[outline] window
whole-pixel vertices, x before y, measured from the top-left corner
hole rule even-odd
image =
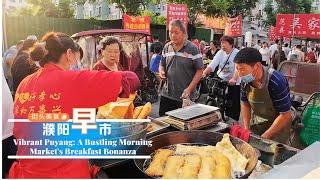
[[[101,16],[101,7],[98,7],[97,9],[98,11],[97,16]]]
[[[10,2],[15,3],[15,0],[10,0]]]
[[[19,3],[22,4],[23,2],[22,1],[24,0],[19,0]]]

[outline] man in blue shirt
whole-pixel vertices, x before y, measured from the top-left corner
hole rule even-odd
[[[161,47],[156,46],[154,49],[155,54],[153,54],[150,62],[150,71],[156,74],[159,72],[159,66],[161,59],[162,58],[160,54],[162,50],[161,51]]]
[[[251,48],[244,48],[238,52],[234,60],[237,72],[241,78],[242,85],[241,90],[241,114],[244,128],[249,129],[254,133],[260,135],[264,138],[272,139],[282,143],[287,143],[289,138],[292,116],[290,109],[291,108],[290,91],[288,83],[285,77],[279,72],[273,69],[269,69],[262,65],[262,57],[258,50]]]

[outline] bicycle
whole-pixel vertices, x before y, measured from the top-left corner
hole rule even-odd
[[[214,106],[220,108],[220,109],[222,116],[222,120],[225,121],[226,121],[225,117],[225,113],[227,108],[232,106],[232,101],[227,98],[228,88],[228,82],[223,80],[219,78],[209,76],[206,78],[206,82],[209,89],[209,93],[207,97],[206,104],[207,105]]]

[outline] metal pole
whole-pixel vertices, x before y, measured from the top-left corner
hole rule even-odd
[[[7,32],[6,26],[7,28],[6,23],[6,12],[3,12],[3,38],[4,46],[4,50],[8,49],[8,40],[7,37],[8,39],[7,34],[6,32]],[[4,9],[3,9],[4,11],[6,10]]]
[[[290,39],[290,45],[290,47],[292,42],[291,41],[295,39],[292,38],[294,38],[294,34],[295,30],[294,32],[295,28],[295,20],[296,14],[294,14],[293,24],[292,31],[292,35]]]

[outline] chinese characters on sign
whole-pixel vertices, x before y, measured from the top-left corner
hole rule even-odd
[[[225,35],[227,35],[233,37],[237,37],[242,36],[242,16],[240,15],[234,18],[229,18],[227,21],[225,31]]]
[[[124,14],[123,17],[123,23],[124,29],[135,30],[144,31],[148,33],[150,33],[150,24],[151,22],[150,17],[144,16],[140,16],[134,17],[136,16],[130,16],[126,14]]]
[[[77,129],[81,130],[81,134],[86,134],[88,133],[88,129],[97,129],[98,127],[96,123],[96,119],[95,114],[96,114],[95,109],[89,108],[74,108],[73,111],[73,118],[71,128],[73,129]],[[68,123],[60,122],[62,123],[44,123],[43,126],[43,136],[65,136],[69,135],[70,127]],[[100,123],[99,126],[99,135],[101,135],[106,136],[111,134],[111,124],[105,123]]]
[[[277,36],[275,31],[276,31],[275,27],[273,26],[271,26],[269,30],[269,40],[271,41],[275,41],[276,39],[280,39],[280,36]]]
[[[320,14],[278,14],[276,20],[276,34],[277,36],[288,37],[299,37],[315,39],[319,39],[320,37]]]
[[[188,10],[187,5],[183,4],[167,4],[167,26],[169,25],[170,21],[177,19],[181,20],[183,22],[187,25],[188,23]]]
[[[30,92],[25,92],[17,93],[16,96],[16,101],[20,103],[20,104],[14,107],[14,113],[19,116],[23,116],[27,115],[30,121],[64,121],[69,119],[69,115],[65,113],[61,113],[62,110],[59,101],[61,97],[61,93],[60,92],[56,92],[48,93],[50,92],[41,91],[40,93]],[[35,105],[28,106],[28,103],[33,102],[38,101],[39,106],[33,106]],[[52,102],[52,105],[44,105],[43,103],[48,101]]]

